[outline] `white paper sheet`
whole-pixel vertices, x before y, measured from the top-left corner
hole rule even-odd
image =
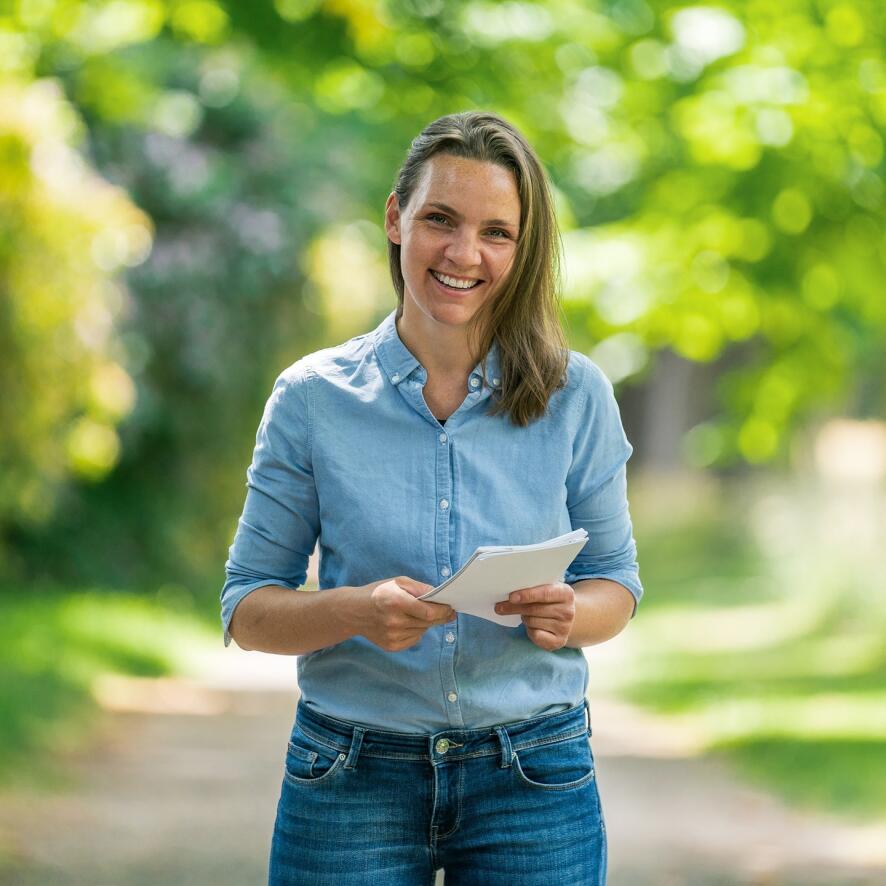
[[[586,542],[588,533],[583,528],[540,543],[520,546],[480,546],[459,570],[445,582],[419,598],[447,604],[458,612],[478,616],[508,627],[517,627],[523,622],[520,615],[501,615],[495,612],[495,604],[506,600],[511,592],[523,588],[561,581],[565,571]]]

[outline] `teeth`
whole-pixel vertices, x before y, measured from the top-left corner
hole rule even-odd
[[[465,289],[469,289],[479,284],[480,281],[461,281],[443,274],[438,273],[432,270],[431,272],[434,277],[452,288]]]

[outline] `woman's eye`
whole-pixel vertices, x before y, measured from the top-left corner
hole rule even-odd
[[[488,232],[494,236],[493,239],[508,239],[510,235],[504,229],[492,229]],[[425,217],[431,221],[447,224],[449,223],[447,217],[438,213],[432,213]]]

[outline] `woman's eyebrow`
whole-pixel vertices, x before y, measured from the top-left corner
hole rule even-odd
[[[461,214],[447,204],[435,202],[430,202],[426,205],[440,209],[448,213],[458,219],[462,218]],[[512,222],[498,218],[493,219],[488,219],[483,222],[484,225],[497,225],[509,227],[516,229],[517,225]]]

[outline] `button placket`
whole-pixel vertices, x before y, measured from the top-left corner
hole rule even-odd
[[[438,426],[434,438],[436,491],[435,510],[435,548],[434,552],[437,571],[442,580],[449,578],[452,573],[454,534],[452,520],[455,473],[454,454],[455,441],[450,431],[441,432]],[[455,671],[456,631],[447,626],[441,631],[440,670],[443,685],[441,702],[450,726],[455,728],[464,727],[464,719],[460,707],[460,697]]]

